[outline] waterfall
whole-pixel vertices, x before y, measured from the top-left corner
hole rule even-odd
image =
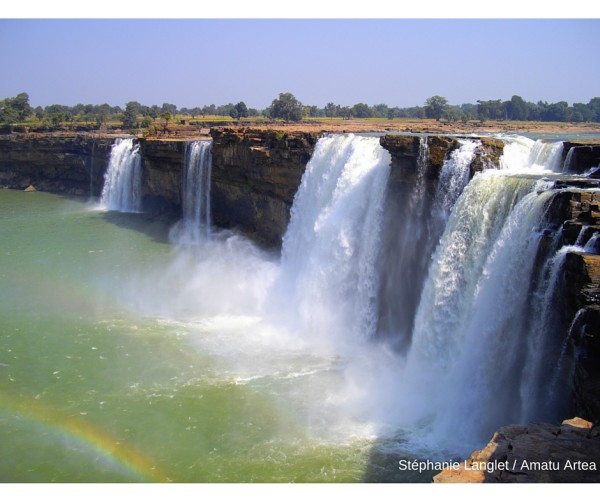
[[[537,140],[533,145],[529,159],[529,164],[532,168],[543,169],[555,172],[559,172],[562,171],[562,157],[564,146],[562,141],[552,142]]]
[[[139,145],[131,138],[124,139],[118,138],[113,144],[106,174],[100,202],[101,206],[109,210],[132,213],[141,212],[141,157],[139,153]]]
[[[540,226],[545,209],[553,194],[545,183],[490,171],[477,175],[466,188],[449,220],[443,236],[433,258],[417,314],[408,368],[434,386],[430,403],[434,410],[444,411],[436,417],[434,431],[443,436],[451,435],[459,443],[487,437],[499,426],[520,420],[522,408],[519,387],[522,381],[527,318],[537,315],[529,311],[528,292],[542,230]]]
[[[507,170],[512,170],[521,174],[525,170],[535,172],[559,172],[563,171],[562,156],[564,147],[563,142],[551,142],[540,140],[535,141],[525,137],[519,136],[506,135],[500,137],[505,143],[504,153],[501,159],[501,168]]]
[[[476,147],[481,143],[477,140],[459,140],[460,146],[449,155],[444,162],[437,180],[427,180],[426,175],[429,165],[429,150],[426,137],[422,137],[420,141],[415,184],[407,186],[401,193],[391,192],[386,206],[384,243],[380,255],[380,284],[378,334],[385,339],[394,338],[399,349],[406,348],[410,340],[416,310],[418,306],[419,296],[427,271],[432,254],[444,229],[448,217],[456,201],[469,180],[470,170]]]
[[[437,227],[431,238],[434,247],[437,243],[449,216],[456,202],[469,181],[470,177],[470,167],[474,157],[476,148],[481,145],[481,141],[469,140],[459,140],[460,147],[454,150],[445,161],[442,167],[439,178],[434,199],[434,223]]]
[[[90,203],[93,199],[93,187],[94,165],[94,157],[95,151],[96,139],[94,138],[93,140],[90,161],[90,175],[89,196]]]
[[[427,137],[420,138],[416,165],[405,164],[401,173],[391,171],[391,155],[379,144],[379,138],[345,134],[319,138],[292,205],[289,225],[284,236],[280,261],[244,260],[253,254],[238,241],[215,234],[209,241],[211,142],[194,142],[186,145],[182,184],[183,219],[177,226],[178,243],[202,243],[200,254],[181,251],[169,300],[177,298],[177,308],[195,315],[195,305],[220,316],[239,314],[251,319],[258,338],[285,340],[285,349],[309,348],[311,356],[326,357],[324,367],[335,374],[336,389],[321,390],[336,414],[375,426],[373,431],[423,438],[425,443],[463,454],[482,445],[499,426],[522,421],[553,420],[563,403],[557,374],[564,356],[564,322],[551,310],[562,289],[562,256],[557,238],[541,260],[541,240],[548,241],[545,217],[556,190],[551,182],[542,178],[559,155],[559,146],[518,137],[508,138],[500,169],[485,170],[470,179],[470,167],[480,140],[466,139],[445,159],[438,176],[432,173]]]
[[[402,379],[421,390],[428,389],[426,404],[421,404],[424,417],[430,413],[432,435],[439,441],[443,438],[456,442],[456,446],[477,445],[503,424],[541,420],[557,420],[564,402],[564,389],[551,389],[552,376],[560,360],[561,346],[567,326],[553,307],[561,294],[564,251],[553,250],[542,268],[538,264],[541,239],[544,234],[546,210],[555,193],[550,182],[530,175],[559,169],[563,143],[536,142],[522,137],[506,138],[505,152],[498,170],[488,170],[476,175],[466,186],[452,209],[443,229],[443,234],[431,260],[415,318],[412,341]],[[443,208],[443,198],[449,191],[440,190],[436,195],[435,205]]]
[[[379,247],[382,211],[390,165],[390,154],[380,146],[378,138],[350,135],[325,136],[318,141],[313,155],[307,166],[293,204],[289,225],[283,240],[280,276],[274,288],[273,302],[277,312],[286,313],[307,337],[326,343],[340,341],[363,341],[373,336],[377,319],[376,305],[377,287],[375,265]]]
[[[567,172],[571,171],[575,155],[576,149],[572,146],[568,151],[565,159],[563,167],[563,171]]]
[[[199,141],[187,142],[185,146],[184,164],[182,172],[182,204],[183,218],[172,231],[171,236],[172,240],[180,244],[196,244],[204,240],[210,239],[211,220],[210,207],[210,192],[212,161],[212,141]]]
[[[589,253],[600,254],[600,232],[594,232],[592,236],[584,246],[584,252]]]
[[[508,140],[500,169],[482,171],[469,180],[470,166],[479,140],[460,140],[460,146],[447,157],[437,178],[432,176],[426,139],[421,138],[416,169],[388,178],[389,157],[375,139],[346,135],[320,139],[306,170],[292,208],[290,225],[284,239],[280,272],[268,305],[307,339],[333,343],[338,355],[358,346],[362,361],[348,364],[349,396],[363,397],[360,406],[350,400],[352,409],[373,418],[387,431],[387,424],[404,430],[413,439],[415,430],[425,443],[464,454],[482,444],[498,427],[509,423],[560,419],[565,379],[553,380],[560,363],[566,323],[552,309],[562,290],[562,261],[555,255],[559,240],[555,237],[548,251],[540,252],[549,235],[545,218],[556,191],[552,182],[542,177],[560,156],[560,146],[517,137]]]

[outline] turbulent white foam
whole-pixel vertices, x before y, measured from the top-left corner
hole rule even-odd
[[[555,142],[549,142],[541,140],[535,141],[525,137],[519,136],[507,136],[500,136],[505,143],[504,151],[500,161],[500,168],[515,173],[528,173],[533,174],[547,172],[558,172],[562,171],[562,164],[563,142],[559,141]]]
[[[433,418],[432,432],[435,440],[444,443],[456,442],[456,447],[474,446],[502,424],[519,420],[521,410],[518,391],[521,375],[520,358],[524,335],[523,324],[528,290],[540,235],[539,225],[547,202],[552,194],[533,180],[505,176],[500,172],[489,171],[476,176],[459,199],[434,257],[417,315],[412,346],[406,369],[407,382],[419,389],[424,385],[429,389],[422,408],[422,414],[431,414]]]
[[[141,211],[141,157],[139,153],[139,144],[135,144],[132,138],[123,139],[119,138],[113,143],[108,167],[105,175],[105,179],[100,202],[101,207],[108,210],[131,213]]]
[[[548,170],[554,172],[560,172],[562,169],[562,155],[564,146],[562,141],[550,142],[545,142],[541,140],[537,140],[534,144],[529,157],[529,165],[534,169]]]

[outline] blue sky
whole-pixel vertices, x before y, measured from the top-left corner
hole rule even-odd
[[[243,101],[250,107],[265,108],[281,92],[291,92],[304,103],[322,106],[331,101],[349,106],[358,102],[404,106],[422,105],[431,95],[443,95],[453,104],[472,103],[479,99],[509,99],[515,93],[527,100],[586,102],[600,94],[600,19],[345,19],[127,19],[0,19],[0,49],[2,53],[0,98],[28,91],[32,105],[91,103],[121,105],[133,99],[147,105],[168,102],[187,107]]]

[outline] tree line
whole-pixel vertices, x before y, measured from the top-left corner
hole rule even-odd
[[[265,110],[250,108],[242,101],[236,104],[230,103],[218,106],[214,104],[191,108],[184,107],[180,108],[170,103],[148,106],[135,101],[126,102],[124,110],[121,106],[82,104],[71,106],[55,104],[44,107],[30,107],[28,94],[23,92],[12,98],[6,98],[0,101],[0,124],[12,124],[28,122],[37,122],[51,126],[76,122],[94,123],[99,126],[109,121],[121,121],[124,128],[147,127],[161,117],[167,123],[176,115],[204,118],[210,116],[230,117],[237,120],[247,117],[263,117],[271,119],[282,119],[289,122],[310,118],[383,118],[387,119],[404,118],[410,119],[429,118],[451,122],[473,120],[551,121],[556,122],[600,122],[600,97],[593,98],[587,103],[575,103],[571,105],[564,101],[549,103],[545,101],[529,102],[514,94],[510,100],[478,100],[476,104],[451,105],[445,97],[433,96],[427,99],[423,106],[405,107],[391,107],[386,104],[369,105],[362,103],[347,106],[329,102],[323,107],[302,104],[292,93],[280,93]]]

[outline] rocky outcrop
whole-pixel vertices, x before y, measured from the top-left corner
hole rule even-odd
[[[580,248],[571,248],[565,256],[564,267],[564,294],[562,298],[563,304],[555,307],[564,311],[563,315],[569,326],[567,337],[567,352],[572,362],[573,387],[572,410],[585,419],[595,422],[600,422],[600,332],[600,256],[596,247],[584,250],[580,247],[589,241],[595,233],[600,233],[600,185],[597,180],[582,180],[569,183],[570,187],[560,181],[555,182],[555,188],[562,190],[554,197],[548,211],[548,220],[560,228],[561,246],[579,244]]]
[[[600,482],[600,429],[591,423],[580,418],[564,420],[560,427],[548,424],[512,425],[501,428],[484,448],[473,453],[467,460],[459,462],[432,478],[435,483],[476,483],[553,482]]]
[[[566,300],[569,311],[573,313],[569,336],[570,350],[574,357],[573,388],[573,405],[575,413],[600,424],[600,266],[600,255],[581,252],[569,252],[566,257],[565,266]]]
[[[103,179],[114,138],[100,135],[77,135],[76,134],[20,134],[0,135],[0,186],[21,189],[33,185],[37,190],[82,196],[91,194],[99,196],[103,185]]]
[[[389,151],[392,159],[390,179],[392,184],[400,182],[410,184],[414,183],[416,180],[418,169],[417,161],[419,156],[421,137],[415,136],[395,135],[391,134],[380,137],[380,143],[382,147]],[[444,136],[428,136],[426,139],[429,152],[429,156],[425,174],[427,178],[435,179],[439,174],[440,169],[449,153],[460,146],[459,142],[455,138]]]
[[[600,142],[587,140],[575,140],[571,141],[565,141],[563,151],[565,166],[567,170],[578,173],[582,173],[586,172],[592,168],[600,166]]]
[[[306,166],[311,157],[318,135],[311,133],[302,133],[245,129],[211,129],[211,135],[213,139],[212,158],[211,206],[213,222],[220,227],[235,228],[259,242],[269,247],[278,247],[288,224],[290,209]]]
[[[391,175],[392,183],[400,180],[407,184],[415,181],[421,137],[417,136],[395,135],[381,136],[380,142],[383,147],[390,152],[392,159],[392,171]],[[461,145],[457,138],[446,136],[427,136],[427,145],[429,152],[429,160],[425,174],[427,178],[436,179],[444,162],[450,153]],[[497,139],[485,137],[479,137],[480,144],[475,151],[475,156],[470,167],[471,178],[476,172],[486,169],[498,167],[504,148],[504,141]]]
[[[497,168],[500,164],[500,159],[504,151],[504,143],[502,140],[486,137],[479,138],[480,143],[475,152],[475,156],[470,166],[471,178],[476,172],[483,171],[484,169]]]

